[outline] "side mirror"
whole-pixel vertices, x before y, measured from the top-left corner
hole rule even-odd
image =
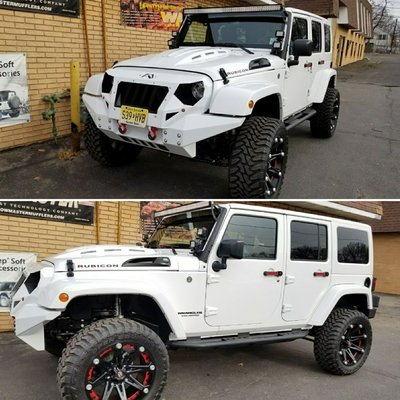
[[[311,40],[307,39],[296,39],[293,43],[293,54],[295,58],[297,58],[303,56],[311,56],[313,51],[313,43]]]
[[[221,261],[215,261],[212,266],[213,269],[216,273],[227,268],[226,262],[228,258],[242,259],[244,255],[244,242],[236,240],[225,240],[220,243],[217,253],[218,257],[221,257]]]

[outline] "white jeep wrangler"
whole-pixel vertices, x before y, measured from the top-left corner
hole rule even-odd
[[[291,341],[300,338],[314,341],[314,351],[317,362],[324,370],[337,375],[353,374],[365,363],[371,348],[372,334],[369,318],[374,318],[380,298],[372,294],[374,284],[372,235],[369,225],[284,210],[237,204],[198,203],[159,213],[159,225],[144,247],[116,246],[95,246],[76,248],[41,262],[25,274],[18,283],[12,302],[12,314],[15,319],[17,336],[36,349],[58,354],[63,350],[58,369],[58,381],[62,398],[78,400],[89,399],[159,399],[166,381],[169,364],[166,346],[201,348],[251,343],[256,344]]]
[[[104,74],[91,77],[87,83],[83,100],[90,114],[84,138],[87,149],[92,158],[107,166],[120,165],[135,159],[143,147],[210,162],[217,165],[229,166],[229,186],[232,198],[273,198],[278,196],[283,180],[287,161],[288,147],[287,131],[305,121],[310,119],[312,135],[326,139],[334,134],[339,117],[340,97],[336,88],[336,72],[332,67],[332,37],[330,21],[307,12],[278,5],[267,6],[200,9],[185,9],[183,25],[170,42],[171,50],[118,63]]]

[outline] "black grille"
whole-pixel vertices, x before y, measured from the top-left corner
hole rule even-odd
[[[32,293],[35,290],[39,283],[40,279],[40,272],[37,272],[30,274],[26,281],[25,280],[25,285],[28,291],[28,293]]]
[[[148,109],[150,113],[156,114],[159,108],[167,95],[169,90],[167,87],[133,83],[121,82],[118,86],[117,94],[115,103],[115,107],[128,106]]]

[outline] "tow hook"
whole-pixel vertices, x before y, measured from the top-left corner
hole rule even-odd
[[[122,123],[118,122],[118,130],[120,133],[121,134],[126,134],[128,129],[127,126],[127,124]]]
[[[149,127],[148,133],[148,137],[150,141],[153,141],[157,139],[158,129],[159,128],[153,127]]]

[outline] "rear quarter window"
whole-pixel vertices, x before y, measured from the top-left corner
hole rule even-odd
[[[369,250],[368,233],[365,231],[349,228],[340,227],[337,229],[338,247],[338,262],[346,264],[369,264]]]

